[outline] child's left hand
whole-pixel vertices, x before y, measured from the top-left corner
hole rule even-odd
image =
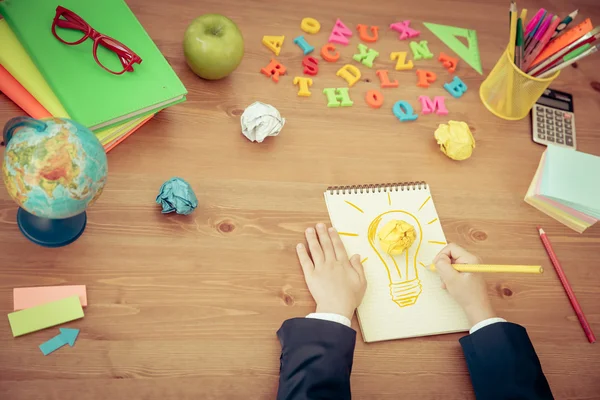
[[[320,223],[315,228],[308,228],[305,233],[310,254],[302,243],[297,245],[297,252],[309,290],[317,304],[316,312],[339,314],[351,319],[355,310],[361,302],[365,293],[367,284],[359,255],[354,255],[349,259],[346,251],[337,231],[333,228],[327,229],[324,224]]]

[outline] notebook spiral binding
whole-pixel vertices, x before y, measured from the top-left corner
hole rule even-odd
[[[389,183],[345,186],[331,186],[326,189],[332,195],[358,194],[369,193],[392,192],[414,190],[423,190],[428,188],[427,182],[422,181],[415,182]]]

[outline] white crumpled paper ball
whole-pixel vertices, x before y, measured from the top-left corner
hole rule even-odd
[[[265,138],[269,136],[276,136],[279,134],[285,123],[285,118],[283,118],[275,107],[261,102],[255,102],[246,108],[241,117],[241,124],[242,132],[250,141],[255,142],[262,143]]]

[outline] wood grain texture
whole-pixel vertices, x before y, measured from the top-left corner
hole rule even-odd
[[[419,111],[418,95],[446,95],[441,85],[452,78],[435,59],[415,63],[438,74],[438,81],[428,89],[417,88],[414,71],[392,73],[401,87],[383,90],[385,102],[380,110],[369,109],[362,99],[367,90],[379,87],[375,69],[394,69],[389,52],[410,50],[387,26],[393,22],[410,18],[435,55],[449,50],[420,24],[425,21],[477,29],[485,74],[490,71],[506,44],[508,1],[467,2],[422,0],[417,3],[303,0],[274,3],[262,0],[196,1],[128,0],[131,7],[189,90],[188,101],[162,112],[109,154],[109,181],[103,196],[89,211],[87,232],[75,243],[62,249],[44,249],[28,242],[19,232],[15,220],[17,208],[2,186],[0,193],[0,313],[12,311],[12,287],[61,284],[87,284],[89,304],[84,319],[68,325],[82,330],[75,347],[44,357],[36,346],[57,333],[50,329],[13,340],[7,321],[0,324],[0,399],[274,399],[277,387],[280,348],[275,332],[286,318],[304,316],[315,308],[293,251],[307,225],[329,220],[322,194],[328,185],[425,180],[429,182],[447,238],[480,255],[486,263],[542,264],[544,276],[485,276],[498,314],[527,327],[557,399],[600,399],[600,346],[588,344],[537,235],[535,225],[544,226],[594,330],[600,335],[600,226],[579,235],[525,204],[522,200],[544,148],[531,142],[529,119],[511,123],[492,116],[479,101],[478,88],[483,78],[460,60],[457,73],[470,89],[460,101],[446,96],[449,117],[423,116],[413,123],[401,123],[390,113],[393,102],[404,98]],[[365,345],[358,340],[351,386],[356,399],[462,399],[474,397],[456,334]],[[239,69],[227,79],[211,83],[195,77],[185,64],[181,43],[187,24],[196,16],[211,12],[226,14],[239,24],[246,40],[246,55]],[[600,100],[597,56],[563,72],[553,87],[574,94],[579,150],[600,154]],[[349,47],[341,47],[342,59],[335,64],[321,63],[309,98],[297,98],[292,77],[302,74],[300,51],[292,42],[305,15],[319,19],[322,32],[305,38],[317,48],[325,44],[337,16],[355,32]],[[358,23],[381,26],[381,38],[373,47],[381,53],[372,70],[360,65],[364,77],[351,91],[354,107],[328,110],[322,88],[347,86],[334,72],[350,60],[359,41],[355,30]],[[240,134],[239,117],[246,106],[258,100],[275,105],[288,120],[282,134],[261,144],[250,143]],[[432,136],[436,126],[448,119],[468,121],[478,142],[473,158],[460,164],[441,155]],[[161,215],[154,199],[163,180],[180,175],[194,186],[201,205],[192,216]],[[286,35],[280,59],[289,69],[277,85],[258,72],[272,57],[260,41],[263,35]],[[564,15],[579,7],[580,14],[600,23],[598,0],[542,1],[519,2],[532,13],[542,6]],[[0,94],[0,122],[22,113],[7,98]]]

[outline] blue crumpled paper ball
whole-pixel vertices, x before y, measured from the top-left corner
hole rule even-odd
[[[179,214],[187,215],[191,214],[198,205],[198,201],[194,192],[190,185],[184,180],[175,176],[164,183],[160,188],[159,193],[156,199],[156,203],[162,206],[162,213],[168,213],[175,212]]]

